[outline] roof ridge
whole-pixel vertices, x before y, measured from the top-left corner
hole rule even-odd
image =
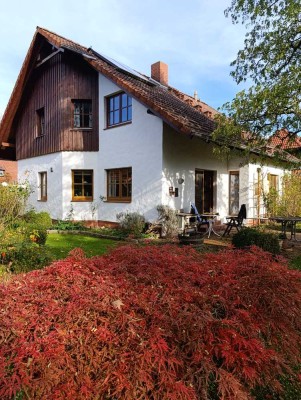
[[[86,47],[77,42],[74,41],[56,33],[56,32],[51,31],[48,29],[41,27],[37,26],[37,31],[41,34],[43,34],[43,32],[47,32],[47,33],[55,36],[68,42],[73,43],[73,44],[82,48],[86,51],[88,51],[89,47]]]

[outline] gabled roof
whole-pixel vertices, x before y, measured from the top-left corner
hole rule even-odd
[[[217,111],[205,103],[170,86],[165,86],[151,78],[98,53],[92,49],[81,45],[43,28],[38,26],[22,66],[17,80],[4,114],[0,123],[0,145],[8,147],[12,146],[10,140],[13,136],[12,127],[13,121],[21,101],[22,95],[31,72],[36,67],[39,50],[45,40],[49,43],[58,51],[70,51],[79,55],[91,66],[116,84],[122,89],[146,106],[150,112],[159,117],[178,132],[191,136],[196,136],[207,141],[213,140],[211,135],[215,127],[213,118]],[[282,151],[282,158],[294,163],[301,161],[292,155]],[[247,145],[242,139],[242,144],[238,147],[243,150]],[[266,156],[273,157],[273,152],[266,152]],[[256,155],[259,151],[253,150]]]
[[[214,129],[215,124],[211,117],[217,112],[206,104],[169,86],[164,86],[157,82],[153,79],[121,65],[99,54],[90,48],[87,48],[43,28],[37,27],[36,31],[27,54],[24,61],[9,102],[0,124],[0,143],[9,142],[13,120],[19,106],[26,83],[32,69],[35,65],[37,52],[41,40],[45,39],[59,50],[60,49],[74,52],[78,54],[96,70],[114,82],[126,92],[131,95],[146,106],[152,113],[160,117],[168,124],[181,133],[193,136],[198,136],[207,140]]]

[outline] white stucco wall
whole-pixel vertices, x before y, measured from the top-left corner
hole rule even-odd
[[[229,175],[230,171],[239,171],[239,204],[246,204],[248,218],[257,218],[258,214],[258,196],[256,195],[258,187],[258,174],[257,169],[260,168],[261,190],[259,213],[260,218],[265,216],[266,211],[263,204],[262,187],[266,193],[268,190],[268,174],[279,175],[279,189],[281,189],[281,181],[285,171],[280,167],[275,167],[271,165],[254,164],[242,165],[240,158],[234,158],[227,161],[223,161],[216,158],[213,153],[213,149],[212,145],[196,138],[190,138],[177,133],[167,126],[164,131],[163,184],[162,202],[171,206],[177,209],[184,209],[185,213],[190,211],[190,204],[195,202],[195,170],[199,169],[216,171],[216,211],[220,214],[219,219],[224,222],[226,217],[229,213]],[[179,189],[179,197],[169,196],[169,186]],[[178,178],[183,178],[185,183],[181,184],[178,183]]]
[[[72,169],[94,169],[94,181],[98,183],[98,171],[95,167],[97,164],[97,152],[62,152],[18,161],[19,169],[19,182],[28,182],[32,192],[29,197],[28,206],[33,207],[38,211],[48,211],[53,219],[64,219],[68,217],[73,209],[75,219],[80,219],[87,220],[92,219],[91,202],[72,202]],[[47,201],[39,201],[39,172],[47,172]],[[95,189],[97,190],[97,184]]]
[[[99,191],[97,195],[106,196],[106,169],[117,168],[132,167],[132,199],[131,203],[118,203],[100,202],[99,207],[99,220],[105,220],[114,221],[117,213],[124,211],[143,213],[148,220],[154,220],[157,216],[156,205],[161,204],[162,188],[162,149],[163,125],[162,120],[153,115],[147,113],[147,108],[137,101],[133,99],[132,106],[132,123],[106,129],[106,120],[105,97],[120,91],[119,87],[101,75],[99,77],[99,96],[100,100],[99,109],[100,137],[100,146],[98,158],[99,180]]]
[[[72,170],[75,169],[77,170],[84,169],[88,170],[93,169],[94,192],[93,194],[94,202],[99,192],[99,169],[97,168],[98,156],[98,152],[62,152],[62,185],[63,189],[62,204],[62,218],[65,219],[73,212],[74,219],[79,220],[91,220],[96,219],[98,213],[94,213],[92,207],[94,203],[88,202],[80,202],[72,201]]]
[[[177,133],[166,126],[164,133],[164,155],[163,170],[164,178],[162,199],[164,204],[168,204],[177,209],[182,209],[186,212],[190,212],[190,204],[195,202],[195,170],[200,169],[217,171],[216,182],[216,210],[213,211],[220,213],[220,220],[228,214],[228,166],[226,161],[221,161],[212,155],[212,145],[205,142],[197,138],[190,138],[182,134]],[[179,197],[169,196],[169,186],[177,187],[179,190]],[[181,184],[177,183],[178,178],[183,178],[185,183]]]
[[[18,161],[18,179],[19,183],[27,182],[30,186],[31,192],[28,203],[29,207],[33,207],[38,211],[47,211],[55,219],[61,219],[63,215],[63,210],[62,195],[63,191],[62,180],[62,163],[63,153],[54,153],[56,154],[51,154]],[[38,183],[39,181],[38,172],[47,172],[47,186],[48,198],[47,202],[43,202],[39,201],[39,194]]]

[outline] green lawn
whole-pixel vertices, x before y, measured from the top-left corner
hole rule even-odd
[[[294,257],[290,262],[290,267],[294,269],[300,270],[301,272],[301,255]]]
[[[106,253],[110,249],[116,246],[118,242],[113,240],[80,235],[70,234],[64,234],[50,233],[47,239],[46,244],[52,256],[56,259],[60,259],[65,258],[72,249],[77,248],[82,248],[87,256],[90,257]]]

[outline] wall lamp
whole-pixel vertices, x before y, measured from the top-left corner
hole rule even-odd
[[[169,187],[169,195],[172,196],[178,197],[179,195],[179,193],[178,188]]]
[[[178,181],[179,184],[183,184],[184,183],[184,179],[183,178],[179,178]]]

